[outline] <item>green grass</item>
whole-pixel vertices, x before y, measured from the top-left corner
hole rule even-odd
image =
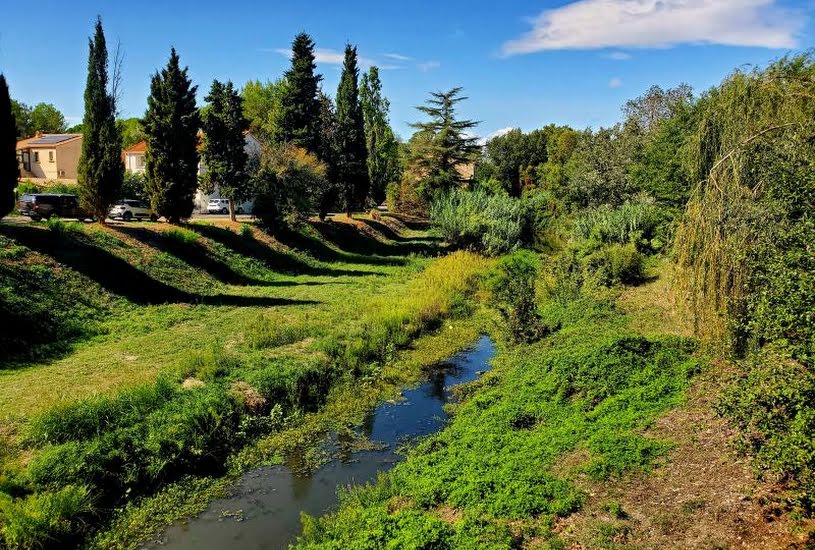
[[[460,392],[464,401],[453,407],[454,419],[444,431],[423,441],[409,453],[407,460],[372,484],[343,492],[339,512],[322,518],[306,518],[300,548],[378,548],[387,547],[460,548],[511,548],[530,541],[551,539],[553,519],[580,509],[586,497],[576,480],[583,476],[599,481],[650,470],[661,460],[671,443],[646,437],[642,433],[662,412],[680,404],[691,377],[700,370],[689,341],[674,337],[646,338],[630,331],[628,318],[617,310],[608,294],[584,296],[565,305],[547,302],[542,309],[544,319],[563,328],[538,343],[501,349],[493,371]],[[443,511],[456,510],[453,521]]]
[[[177,229],[155,224],[126,224],[108,228],[80,225],[47,229],[37,226],[2,226],[0,235],[10,252],[0,259],[3,313],[14,321],[28,321],[31,327],[54,310],[63,311],[44,338],[55,345],[37,345],[34,330],[15,333],[21,349],[0,366],[0,434],[9,444],[4,451],[0,489],[5,511],[42,508],[40,521],[19,525],[0,513],[1,539],[10,547],[29,548],[51,539],[65,543],[92,535],[114,508],[125,506],[129,520],[117,514],[115,527],[98,536],[135,541],[133,532],[117,533],[138,520],[144,506],[163,507],[162,503],[177,501],[164,487],[180,487],[178,495],[206,479],[223,479],[260,460],[268,460],[307,440],[316,441],[337,422],[348,424],[397,388],[418,376],[421,360],[409,369],[390,370],[399,350],[427,331],[442,334],[441,321],[470,311],[468,296],[490,262],[463,252],[431,261],[412,252],[438,250],[423,234],[402,227],[374,226],[364,221],[309,225],[301,238],[289,235],[281,242],[245,225],[232,228],[193,224]],[[68,514],[50,505],[47,496],[71,487],[84,488],[97,520],[86,523],[84,509]],[[43,276],[26,297],[16,295],[16,279],[33,272]],[[50,305],[42,313],[25,308],[32,299]],[[85,306],[78,328],[72,328],[79,303]]]

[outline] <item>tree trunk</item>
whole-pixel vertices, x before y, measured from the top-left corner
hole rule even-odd
[[[229,210],[230,220],[234,222],[238,221],[237,220],[236,217],[234,201],[231,198],[229,201]]]
[[[351,217],[352,219],[352,212],[350,207],[347,207],[346,210],[346,217],[350,219]]]

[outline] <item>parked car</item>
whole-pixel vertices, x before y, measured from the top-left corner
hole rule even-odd
[[[150,219],[152,221],[156,221],[158,218],[147,203],[143,201],[134,199],[124,199],[116,203],[110,208],[109,217],[112,219],[120,218],[124,221],[130,221],[134,218],[138,220]]]
[[[207,210],[208,214],[227,214],[229,211],[229,199],[221,198],[213,198],[208,201]],[[238,204],[235,209],[236,214],[243,214],[245,211],[244,204]]]
[[[67,218],[75,218],[81,221],[93,218],[91,214],[80,208],[78,196],[70,194],[23,194],[18,201],[18,209],[21,215],[29,216],[32,220],[37,221],[55,216]]]

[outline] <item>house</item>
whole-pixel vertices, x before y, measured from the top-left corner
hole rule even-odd
[[[16,149],[21,178],[46,181],[51,180],[58,180],[76,184],[78,174],[78,166],[81,153],[83,135],[78,133],[66,134],[38,134],[32,137],[18,141]]]
[[[146,157],[147,146],[145,141],[141,141],[123,151],[123,159],[126,171],[133,173],[144,173],[146,165],[145,161]],[[194,199],[194,208],[196,212],[202,213],[206,213],[208,204],[210,199],[222,198],[217,189],[211,194],[204,193],[201,189],[197,189]],[[259,155],[261,151],[261,145],[258,139],[254,137],[248,130],[245,134],[245,149],[248,155],[253,156]],[[251,212],[253,201],[250,200],[235,206],[246,212]],[[206,166],[202,159],[198,168],[198,174],[200,178],[206,171]]]
[[[146,142],[142,140],[130,147],[123,150],[123,160],[126,172],[135,173],[144,173],[146,166]]]

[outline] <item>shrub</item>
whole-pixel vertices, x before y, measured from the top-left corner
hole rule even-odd
[[[542,335],[543,328],[535,301],[536,296],[535,285],[538,273],[538,259],[532,252],[521,250],[501,259],[495,267],[489,278],[489,284],[493,303],[506,321],[512,339],[517,343],[534,341]]]
[[[81,232],[82,228],[81,224],[77,222],[66,222],[57,217],[48,218],[45,223],[49,230],[62,238],[75,233]]]
[[[285,413],[294,410],[310,411],[316,409],[324,400],[332,384],[338,375],[338,371],[323,363],[300,364],[284,361],[275,361],[266,367],[251,374],[247,380],[260,394],[274,405],[281,405]]]
[[[178,227],[171,227],[163,232],[164,237],[177,244],[184,246],[188,246],[196,244],[198,242],[199,236],[196,232],[186,229]]]
[[[790,489],[794,500],[810,514],[815,510],[815,374],[809,369],[796,362],[766,351],[745,364],[745,372],[723,395],[718,405],[719,412],[732,420],[740,431],[737,441],[739,450],[754,457],[754,463],[760,474],[782,479]]]
[[[632,285],[640,283],[644,278],[644,269],[642,255],[633,243],[623,244],[614,243],[603,246],[588,255],[584,260],[584,266],[599,283],[609,286],[617,284],[627,284]]]

